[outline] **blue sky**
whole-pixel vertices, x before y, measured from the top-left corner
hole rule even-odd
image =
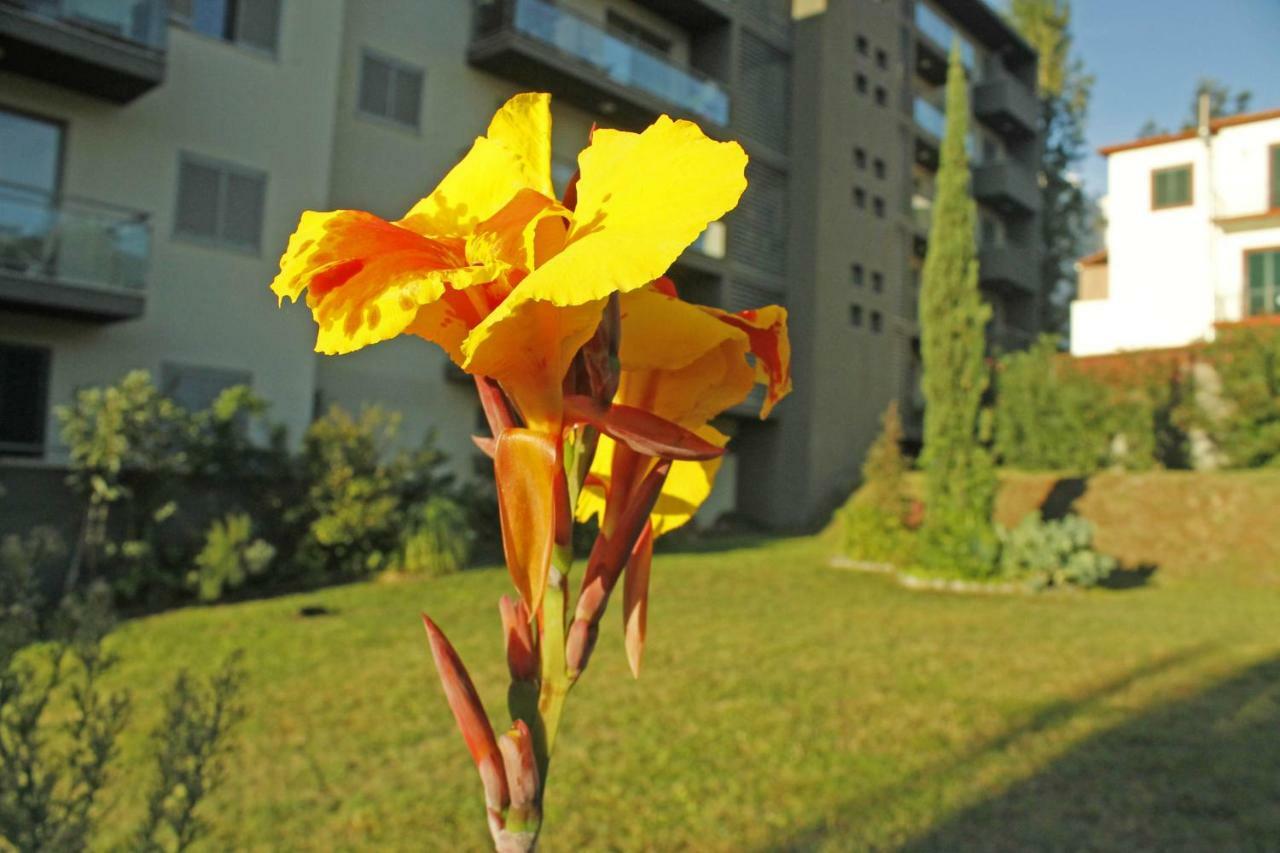
[[[1097,146],[1130,139],[1149,116],[1165,126],[1176,127],[1184,120],[1197,78],[1211,75],[1236,89],[1252,89],[1251,110],[1280,107],[1280,0],[1072,0],[1076,49],[1096,79],[1087,126],[1089,153],[1081,168],[1089,193],[1105,192],[1105,161],[1096,152]]]

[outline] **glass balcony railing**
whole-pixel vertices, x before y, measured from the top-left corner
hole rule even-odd
[[[0,0],[0,5],[15,6],[28,12],[155,50],[164,50],[166,35],[166,0]]]
[[[150,223],[147,214],[90,201],[70,199],[53,199],[47,193],[8,183],[0,183],[0,274],[11,274],[63,283],[138,291],[144,288],[150,253]]]
[[[679,67],[666,58],[639,43],[605,31],[599,24],[542,0],[503,0],[498,4],[485,4],[491,9],[496,5],[501,7],[502,25],[576,60],[589,65],[593,71],[618,84],[636,89],[661,99],[683,110],[723,125],[729,122],[729,96],[721,84],[692,70]]]
[[[915,7],[915,23],[918,30],[945,51],[950,51],[954,39],[959,40],[962,63],[972,80],[977,67],[975,49],[971,43],[933,10],[923,2],[916,2]]]
[[[913,116],[917,126],[941,140],[944,134],[945,126],[945,116],[944,111],[923,98],[916,97],[913,104]]]

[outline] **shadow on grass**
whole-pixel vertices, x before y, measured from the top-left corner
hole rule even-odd
[[[1189,698],[1163,705],[1081,743],[1037,773],[944,820],[927,833],[900,848],[906,851],[1033,850],[1113,850],[1274,849],[1280,831],[1280,656],[1250,668]],[[868,802],[851,802],[837,823],[811,828],[772,845],[769,849],[858,848],[859,817],[871,806],[886,808],[913,786],[931,787],[979,773],[983,760],[1062,723],[1091,704],[1156,671],[1175,667],[1206,650],[1197,649],[1156,662],[1101,687],[1079,700],[1052,702],[1023,724],[953,760],[917,773]]]
[[[946,821],[903,849],[911,851],[978,849],[1068,849],[1129,850],[1218,849],[1255,850],[1274,849],[1280,837],[1280,659],[1275,657],[1189,698],[1160,707],[1083,743],[1036,775]]]
[[[1067,477],[1056,480],[1040,506],[1040,513],[1043,519],[1047,521],[1061,520],[1071,513],[1077,500],[1084,495],[1088,487],[1087,479],[1082,477]]]
[[[1145,563],[1134,566],[1120,566],[1098,585],[1104,589],[1120,590],[1131,589],[1147,585],[1157,570],[1157,565]]]

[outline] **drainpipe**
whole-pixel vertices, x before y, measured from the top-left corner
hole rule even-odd
[[[1219,291],[1218,268],[1217,198],[1214,171],[1213,144],[1211,122],[1211,101],[1209,92],[1200,92],[1197,104],[1197,134],[1204,147],[1205,153],[1205,183],[1208,206],[1208,252],[1211,307],[1211,316],[1215,323],[1223,318]],[[1215,334],[1215,328],[1211,325],[1207,338],[1211,341]]]

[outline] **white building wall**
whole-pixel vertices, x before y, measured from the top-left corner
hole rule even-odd
[[[1109,297],[1104,300],[1077,300],[1071,305],[1072,354],[1087,355],[1139,349],[1173,347],[1212,338],[1215,322],[1242,320],[1244,308],[1244,252],[1249,249],[1280,245],[1280,223],[1224,222],[1220,220],[1261,213],[1267,208],[1269,146],[1280,143],[1280,118],[1223,127],[1212,136],[1209,147],[1198,137],[1116,152],[1108,157],[1107,244],[1109,269]],[[1152,170],[1192,163],[1193,200],[1188,206],[1152,210]]]
[[[55,462],[64,457],[52,407],[70,402],[78,388],[117,381],[128,370],[143,368],[158,376],[163,361],[249,371],[254,389],[272,402],[271,416],[286,424],[295,441],[310,420],[314,380],[313,327],[304,316],[279,312],[267,287],[277,268],[279,255],[301,209],[322,206],[327,196],[342,5],[340,0],[283,3],[278,51],[274,57],[171,26],[165,83],[130,104],[118,105],[24,77],[0,73],[0,105],[64,122],[62,192],[149,212],[152,235],[145,313],[140,319],[109,324],[0,312],[0,340],[48,347],[52,350],[46,457]],[[179,151],[186,151],[264,171],[268,176],[260,253],[201,246],[173,236]]]

